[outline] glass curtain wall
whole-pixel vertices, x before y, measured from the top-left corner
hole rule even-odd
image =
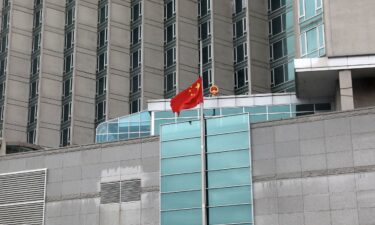
[[[166,125],[161,126],[161,225],[167,225],[200,225],[202,217],[201,200],[201,192],[205,191],[207,195],[207,224],[213,225],[226,224],[253,224],[251,163],[250,150],[250,128],[249,114],[239,114],[237,115],[206,119],[206,169],[207,184],[206,191],[201,188],[201,148],[200,121],[192,121]]]

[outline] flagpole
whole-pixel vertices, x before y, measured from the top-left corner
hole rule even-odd
[[[207,165],[206,158],[206,126],[204,116],[204,92],[203,81],[202,83],[203,100],[200,104],[200,113],[201,135],[201,187],[202,209],[202,225],[207,225],[207,187],[206,168],[206,163]],[[203,78],[203,44],[201,40],[199,45],[200,57],[200,72],[199,76]]]

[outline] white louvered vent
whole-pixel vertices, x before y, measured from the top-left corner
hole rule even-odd
[[[0,174],[0,225],[14,225],[26,224],[31,225],[43,225],[44,219],[45,195],[46,173],[46,169],[38,170],[21,172],[4,174]]]

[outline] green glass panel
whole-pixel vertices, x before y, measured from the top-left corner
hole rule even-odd
[[[254,107],[249,107],[245,108],[245,112],[249,112],[251,114],[249,115],[255,114],[259,114],[268,112],[267,111],[267,110],[266,106],[256,106]]]
[[[217,171],[212,171],[208,172],[208,188],[215,188],[224,187],[245,185],[249,185],[251,184],[250,179],[250,168],[243,168],[241,169],[236,169]]]
[[[119,139],[118,134],[108,134],[108,140],[109,142],[114,141],[118,141]]]
[[[103,123],[99,125],[96,130],[97,132],[97,134],[104,134],[108,133],[107,127],[108,123]]]
[[[221,189],[212,189],[208,190],[208,200],[211,207],[218,206],[232,205],[241,204],[251,204],[251,187],[249,186],[244,186],[242,187],[223,188]]]
[[[305,19],[311,18],[311,17],[315,16],[315,0],[306,0],[304,1],[305,3]]]
[[[160,120],[155,120],[154,123],[154,131],[155,135],[158,135],[160,132],[160,125],[165,124],[175,123],[177,121],[174,119],[158,119]]]
[[[303,15],[304,13],[304,6],[303,1],[305,0],[299,0],[299,15]]]
[[[269,106],[268,111],[270,113],[285,112],[290,112],[290,105],[276,105],[274,106]]]
[[[288,80],[294,80],[295,76],[294,67],[294,62],[292,61],[293,62],[289,62],[288,65]]]
[[[323,48],[325,46],[324,41],[324,32],[323,25],[322,25],[318,27],[319,37],[319,48]]]
[[[230,224],[248,222],[252,223],[252,209],[251,205],[241,205],[239,206],[217,207],[209,209],[209,223],[210,225],[221,224]]]
[[[202,202],[201,201],[201,191],[192,191],[190,192],[181,192],[177,193],[161,194],[161,210],[167,210],[182,209],[193,208],[197,208],[201,207]]]
[[[212,136],[208,136],[207,139],[207,152],[218,152],[235,149],[248,149],[249,147],[249,133],[247,132],[241,132],[239,133],[234,133],[222,135]]]
[[[161,135],[161,139],[162,141],[179,139],[196,137],[200,137],[201,132],[200,127],[200,121],[193,121],[189,122],[186,122],[174,124],[170,124],[162,126]]]
[[[185,110],[181,111],[181,112],[179,117],[192,117],[196,119],[197,119],[198,115],[198,110]]]
[[[129,139],[129,134],[127,133],[120,133],[119,136],[119,140],[125,140]]]
[[[287,38],[287,45],[286,43],[287,47],[286,45],[287,53],[289,55],[293,55],[295,52],[295,47],[294,42],[295,44],[294,36],[291,36]]]
[[[221,111],[221,115],[227,115],[236,114],[243,113],[243,108],[222,108]]]
[[[140,136],[140,133],[138,132],[134,133],[130,133],[129,136],[130,139],[137,138],[141,137]]]
[[[241,151],[232,151],[228,152],[216,153],[208,154],[207,157],[207,169],[210,170],[226,169],[231,168],[245,167],[250,165],[249,156],[249,151],[247,150],[243,150]]]
[[[262,122],[267,121],[267,115],[265,114],[263,115],[250,115],[250,121],[251,123]]]
[[[287,28],[285,29],[290,29],[294,27],[294,18],[293,11],[289,11],[291,12],[287,12],[285,18],[285,25],[283,25]]]
[[[289,113],[278,113],[274,114],[269,114],[269,120],[273,120],[286,119],[291,118],[291,114]]]
[[[202,213],[201,209],[194,209],[190,210],[185,210],[175,211],[165,212],[161,212],[161,225],[200,225],[202,224],[201,220],[202,220]]]
[[[135,123],[139,123],[141,118],[140,113],[134,113],[136,114],[131,114],[129,117],[129,121]]]
[[[161,179],[161,192],[173,192],[191,190],[200,190],[201,188],[201,173],[196,173],[194,174],[175,175],[173,176],[162,176]]]
[[[175,114],[171,111],[163,111],[159,112],[155,112],[155,119],[166,118],[174,118],[175,116]]]
[[[164,158],[171,157],[175,157],[187,155],[200,154],[201,150],[201,139],[199,138],[194,138],[190,139],[186,139],[175,141],[162,142],[161,145],[161,157]]]
[[[129,131],[132,132],[140,132],[140,126],[139,122],[130,122],[129,125]]]
[[[248,114],[241,114],[239,115],[232,116],[228,116],[217,118],[213,118],[207,119],[207,135],[211,135],[215,134],[233,132],[240,131],[244,131],[249,129],[249,118]]]
[[[318,46],[317,39],[317,28],[310,30],[306,32],[307,42],[307,53],[311,53],[317,50]]]
[[[115,123],[108,123],[108,133],[117,133],[119,132],[118,128],[118,124],[117,122]]]
[[[183,173],[187,173],[200,172],[201,170],[201,159],[200,155],[196,155],[198,156],[192,156],[176,158],[164,159],[162,159],[161,164],[161,175],[176,174]]]
[[[140,113],[140,120],[143,121],[150,121],[151,119],[151,117],[150,112],[144,112]]]
[[[151,125],[150,126],[150,121],[144,121],[146,122],[141,122],[140,125],[140,131],[143,132],[150,131]]]
[[[300,45],[301,49],[301,54],[304,55],[307,53],[306,50],[306,41],[305,36],[306,38],[305,34],[302,34],[300,37],[300,41],[301,45],[300,43],[301,47]]]
[[[218,109],[205,109],[204,111],[204,115],[207,116],[215,116],[220,115],[220,110]]]

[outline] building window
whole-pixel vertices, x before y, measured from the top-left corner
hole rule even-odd
[[[29,114],[28,123],[31,124],[35,122],[36,122],[37,118],[37,105],[34,105],[30,107],[29,110]]]
[[[240,20],[233,24],[233,37],[236,38],[242,37],[247,31],[246,18],[244,18]]]
[[[2,23],[3,27],[2,25],[3,30],[7,29],[9,25],[9,12],[5,12],[3,16],[3,23],[2,21],[3,25]]]
[[[240,13],[244,10],[243,9],[247,7],[247,0],[232,0],[234,1],[233,4],[234,2],[233,9],[233,13],[236,14]]]
[[[174,16],[176,11],[175,0],[171,0],[173,1],[170,1],[164,5],[164,19],[167,20],[173,17]]]
[[[1,44],[0,49],[1,47],[1,52],[5,52],[7,50],[8,46],[8,38],[6,34],[2,39],[1,42]]]
[[[35,6],[37,6],[41,4],[41,0],[35,0]],[[5,0],[7,1],[9,0]]]
[[[72,25],[74,23],[75,19],[75,8],[73,7],[69,9],[68,10],[66,13],[66,22],[65,20],[66,26]]]
[[[41,37],[41,33],[39,33],[33,36],[32,51],[34,52],[40,49]]]
[[[285,6],[286,2],[285,0],[268,0],[268,10],[272,12],[273,11],[277,10],[282,7]],[[307,0],[309,1],[311,0]]]
[[[139,43],[142,37],[142,26],[140,25],[131,30],[131,44],[135,45],[135,44]]]
[[[210,20],[207,21],[201,24],[199,28],[200,30],[199,34],[202,41],[203,40],[204,40],[208,38],[209,36],[210,38],[211,32],[211,24]]]
[[[107,68],[107,53],[105,52],[103,53],[102,53],[98,56],[97,63],[97,71],[100,72]]]
[[[32,75],[38,74],[39,72],[39,57],[35,57],[34,59],[33,57],[32,64]]]
[[[74,30],[72,30],[65,34],[65,49],[70,49],[74,44]]]
[[[239,70],[235,72],[235,87],[236,89],[241,88],[247,85],[248,85],[248,68],[246,67],[244,68]]]
[[[136,75],[131,77],[130,88],[130,93],[133,93],[131,94],[138,92],[141,88],[141,76],[140,74],[136,74]]]
[[[4,76],[6,74],[7,60],[6,58],[0,61],[0,76]]]
[[[72,91],[72,78],[70,78],[66,80],[63,83],[63,97],[67,97],[71,95]]]
[[[105,5],[101,7],[99,12],[98,23],[100,24],[104,22],[108,19],[108,5]]]
[[[70,120],[71,116],[71,102],[69,102],[63,105],[61,120],[62,118],[62,122],[66,122],[66,121]]]
[[[299,18],[300,22],[304,21],[317,15],[321,14],[323,11],[322,4],[322,0],[299,0]]]
[[[134,69],[138,68],[141,64],[141,49],[138,49],[138,50],[132,53],[131,62],[132,69]]]
[[[274,68],[274,69],[271,70],[271,86],[273,87],[277,86],[286,82],[294,79],[294,66],[293,62],[289,62],[289,63],[284,64]]]
[[[174,23],[170,25],[164,29],[164,42],[167,43],[171,42],[172,41],[176,38],[176,24]]]
[[[202,17],[208,14],[211,9],[211,3],[210,1],[212,0],[200,0],[199,4],[198,5],[198,15]]]
[[[171,91],[176,89],[176,72],[174,72],[167,74],[164,78],[164,91],[167,92]]]
[[[243,62],[246,58],[247,60],[247,43],[245,43],[247,42],[243,43],[234,48],[234,62],[237,63]]]
[[[325,55],[325,50],[324,29],[324,25],[319,25],[321,26],[315,27],[302,33],[300,37],[300,41],[301,57],[306,57],[310,58],[319,57]]]
[[[141,102],[140,99],[136,99],[136,100],[131,101],[130,106],[130,113],[135,113],[140,111]]]
[[[29,95],[30,98],[34,98],[38,95],[39,89],[39,81],[37,80],[32,82],[31,81],[30,88],[30,95],[29,93],[30,97]]]
[[[5,82],[2,82],[0,85],[0,99],[4,99],[5,93]]]
[[[64,72],[67,73],[71,72],[73,69],[74,65],[73,54],[69,54],[71,55],[66,56],[64,60]]]
[[[176,48],[174,47],[170,49],[165,52],[165,63],[164,63],[167,68],[175,64],[176,62]]]
[[[36,142],[36,130],[32,130],[28,132],[27,135],[27,140],[29,144],[35,144]]]
[[[212,60],[211,49],[211,44],[207,45],[209,46],[203,47],[202,51],[203,53],[203,64],[205,64],[211,61]]]
[[[106,91],[106,76],[105,76],[103,77],[102,77],[98,79],[97,78],[96,85],[96,92],[97,96],[99,96],[105,93]]]
[[[140,18],[142,14],[142,2],[138,2],[140,3],[134,5],[132,8],[131,13],[131,17],[132,21],[135,21],[139,19],[137,18]]]
[[[38,10],[35,14],[34,21],[34,28],[37,28],[41,25],[42,21],[42,9]]]
[[[212,86],[212,70],[210,69],[208,70],[203,72],[203,88],[206,89]]]
[[[61,146],[65,146],[70,145],[71,140],[70,127],[68,128],[66,128],[61,131],[60,138],[60,142]]]
[[[3,8],[7,7],[9,4],[9,0],[4,0],[3,3]],[[39,0],[39,1],[40,1],[41,0]]]
[[[4,119],[4,107],[6,106],[3,105],[1,106],[0,107],[0,120],[3,121]]]
[[[105,119],[106,113],[106,101],[103,101],[96,104],[96,120],[99,121],[103,119]]]

